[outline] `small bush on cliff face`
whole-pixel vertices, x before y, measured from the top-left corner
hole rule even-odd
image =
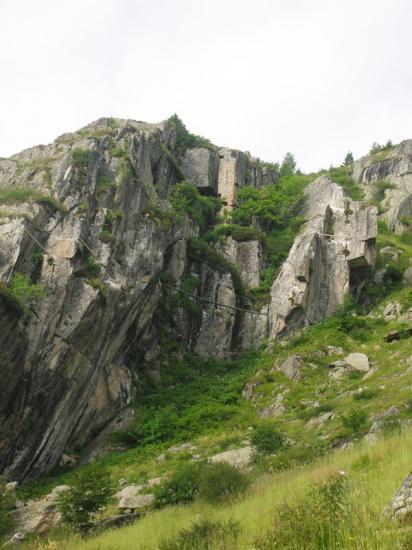
[[[188,131],[185,125],[176,113],[169,118],[169,122],[173,123],[175,127],[176,137],[176,151],[179,153],[183,153],[186,149],[196,147],[205,147],[210,149],[214,149],[213,145],[208,139],[201,136],[195,135]]]
[[[16,272],[13,275],[8,285],[6,286],[0,283],[0,296],[4,296],[3,297],[10,309],[20,316],[24,316],[28,315],[32,306],[44,296],[44,286],[41,284],[32,284],[29,276]]]
[[[221,204],[220,200],[215,198],[201,195],[195,186],[187,182],[183,182],[176,185],[171,190],[170,201],[176,214],[186,214],[199,226],[206,226],[211,224],[220,208]]]
[[[75,530],[85,534],[92,528],[94,516],[101,511],[109,503],[113,489],[108,472],[102,466],[92,465],[89,467],[79,470],[71,480],[71,489],[60,494],[58,501],[58,507],[62,515],[63,522],[67,524]]]
[[[0,477],[0,541],[6,535],[7,535],[12,531],[14,523],[13,518],[11,512],[13,508],[13,499],[11,494],[6,491],[6,484],[4,480]]]

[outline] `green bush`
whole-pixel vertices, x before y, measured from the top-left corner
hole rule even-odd
[[[183,153],[186,149],[196,147],[205,147],[211,149],[215,149],[211,142],[207,139],[203,137],[193,134],[189,132],[184,124],[177,114],[173,114],[168,120],[170,122],[174,125],[176,134],[176,144],[175,148],[178,153]]]
[[[331,167],[327,173],[329,175],[333,182],[338,183],[353,200],[360,201],[364,199],[364,193],[362,189],[359,185],[355,183],[352,177],[352,165],[346,165],[339,167]]]
[[[205,466],[200,476],[199,493],[199,497],[209,502],[221,502],[237,496],[245,492],[249,483],[247,476],[240,472],[235,466],[223,462],[221,463],[209,464]]]
[[[4,479],[0,477],[0,542],[3,537],[10,534],[13,529],[14,525],[14,521],[12,511],[14,507],[13,497],[10,493],[6,491],[6,483]]]
[[[92,464],[87,467],[78,470],[71,479],[70,490],[60,493],[58,500],[58,508],[62,515],[62,521],[78,532],[85,534],[93,527],[93,519],[110,501],[112,493],[114,488],[107,470],[101,466]]]
[[[201,470],[204,466],[199,463],[185,463],[175,471],[171,478],[158,487],[155,492],[155,500],[154,504],[156,508],[174,504],[191,502],[196,498],[199,493],[199,486]]]
[[[202,227],[209,225],[214,221],[215,217],[221,206],[221,201],[215,198],[201,195],[196,186],[186,182],[182,182],[175,185],[172,189],[169,199],[173,209],[177,215],[187,215],[198,225]]]
[[[350,435],[359,436],[363,434],[366,430],[368,426],[368,416],[366,412],[362,410],[356,409],[351,409],[347,414],[342,416],[341,420],[344,427]]]
[[[368,400],[373,398],[376,397],[377,393],[376,391],[368,388],[366,388],[361,391],[356,392],[353,396],[354,401],[355,400]]]
[[[103,176],[98,179],[97,183],[96,188],[97,193],[100,194],[106,193],[112,190],[116,189],[116,185],[115,181],[108,176]]]
[[[36,201],[38,204],[43,205],[49,208],[53,211],[58,211],[62,213],[66,212],[65,208],[59,201],[48,195],[41,194],[38,190],[26,187],[21,187],[17,188],[13,187],[4,187],[0,189],[0,204],[4,204],[6,205],[22,203],[30,201]]]
[[[72,151],[71,155],[72,161],[73,166],[77,168],[87,168],[90,161],[92,157],[92,151],[91,151],[87,149],[76,148]]]
[[[126,146],[118,145],[113,151],[112,156],[124,160],[129,160],[129,155],[125,147]]]
[[[180,531],[174,539],[163,541],[159,544],[159,550],[212,550],[218,548],[235,548],[240,531],[240,526],[232,521],[224,522],[207,520],[203,520],[193,525],[189,528]]]
[[[44,297],[44,285],[32,283],[29,276],[16,272],[12,276],[8,285],[0,284],[0,294],[14,313],[20,316],[24,316],[28,315],[32,306]]]
[[[342,543],[342,527],[348,515],[349,501],[349,487],[345,476],[341,474],[336,474],[331,476],[323,483],[315,485],[297,502],[292,504],[286,503],[276,511],[272,528],[257,540],[255,546],[261,550],[270,550],[275,549],[290,550],[301,549],[310,550],[347,548]]]
[[[213,230],[208,233],[206,237],[209,242],[214,242],[218,240],[222,237],[226,237],[230,236],[237,242],[246,242],[254,240],[262,241],[264,237],[263,233],[258,229],[254,227],[250,227],[242,226],[235,224],[227,223],[229,224],[220,224],[214,227]]]
[[[67,209],[56,199],[50,196],[45,195],[41,195],[37,197],[36,202],[41,205],[45,206],[51,210],[53,212],[57,211],[63,214],[67,213]]]
[[[273,454],[278,452],[281,448],[285,446],[286,438],[284,434],[280,432],[275,424],[269,422],[263,423],[255,427],[252,432],[250,438],[251,444],[258,453],[267,454]]]
[[[381,202],[384,198],[386,189],[387,190],[396,188],[396,185],[393,184],[385,181],[377,181],[373,183],[374,191],[372,197],[372,201],[376,202],[377,203]]]

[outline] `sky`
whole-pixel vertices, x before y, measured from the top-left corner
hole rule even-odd
[[[280,161],[289,150],[295,155],[299,167],[306,172],[341,164],[347,151],[351,150],[356,158],[366,154],[373,142],[399,141],[412,137],[412,31],[412,1],[406,0],[192,0],[0,0],[0,156],[8,156],[33,145],[50,142],[62,133],[73,131],[100,117],[109,116],[157,122],[177,113],[191,131],[209,138],[216,144],[248,151],[266,161]]]

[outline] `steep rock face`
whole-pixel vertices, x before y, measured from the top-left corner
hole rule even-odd
[[[372,268],[375,257],[375,246],[377,209],[366,204],[356,202],[345,196],[342,188],[326,177],[320,177],[306,189],[306,205],[303,213],[306,221],[300,233],[295,240],[289,255],[271,289],[271,302],[269,308],[269,324],[270,336],[274,337],[287,334],[295,329],[318,322],[332,314],[343,301],[345,295],[361,283],[365,270]]]
[[[40,475],[56,465],[64,453],[71,455],[92,444],[94,437],[126,410],[133,398],[134,380],[144,372],[156,377],[165,324],[169,322],[171,334],[185,342],[187,349],[206,355],[228,357],[236,343],[240,318],[236,309],[222,308],[217,304],[239,305],[231,275],[192,261],[187,252],[188,239],[198,236],[198,229],[188,220],[177,220],[168,214],[169,203],[163,200],[180,177],[171,159],[177,141],[172,123],[149,124],[127,120],[100,119],[76,133],[62,135],[51,145],[34,147],[8,159],[0,160],[0,185],[3,203],[0,215],[0,283],[6,287],[16,271],[25,274],[45,288],[45,295],[29,316],[19,318],[4,293],[0,293],[1,322],[0,341],[1,345],[0,370],[3,382],[0,389],[0,470],[10,478],[23,479]],[[182,167],[197,186],[209,192],[217,190],[221,160],[217,150],[195,148],[183,154]],[[201,280],[197,295],[203,300],[193,313],[176,306],[171,318],[165,319],[163,307],[174,291],[160,281],[163,273],[179,284],[186,274],[194,274]],[[244,271],[247,284],[258,281],[258,246],[246,243],[231,243],[226,256],[236,261],[249,259]],[[230,151],[240,185],[244,185],[251,161],[246,154]],[[272,177],[254,160],[254,184]]]
[[[186,179],[204,191],[211,194],[216,194],[218,190],[219,157],[216,151],[203,147],[196,147],[185,151],[182,157],[181,163],[182,169],[186,177]]]
[[[0,376],[0,470],[10,478],[25,479],[43,474],[58,464],[63,454],[76,455],[86,447],[91,450],[96,436],[126,416],[134,396],[133,388],[143,374],[158,378],[165,333],[199,355],[229,358],[235,350],[256,346],[269,336],[283,335],[294,328],[324,318],[335,310],[351,286],[356,287],[364,269],[373,264],[376,211],[345,198],[340,187],[324,178],[309,186],[305,215],[308,220],[273,286],[271,303],[245,313],[248,303],[240,298],[239,277],[246,292],[259,285],[263,267],[261,242],[237,242],[230,238],[216,247],[228,264],[222,269],[190,256],[189,240],[198,237],[199,229],[187,218],[175,218],[167,198],[172,186],[182,179],[173,159],[177,147],[173,123],[149,124],[127,120],[101,119],[77,132],[61,136],[51,145],[34,147],[0,162],[0,186],[3,201],[0,212],[0,280],[3,290],[18,271],[44,286],[46,296],[35,305],[30,316],[19,317],[4,292],[0,292]],[[206,194],[217,192],[232,208],[237,190],[246,185],[258,186],[277,181],[276,169],[242,152],[226,149],[196,147],[185,152],[180,159],[182,172]],[[195,281],[196,303],[184,293],[186,280]],[[338,235],[339,240],[326,238],[324,233]]]
[[[393,185],[393,188],[389,188],[385,190],[382,205],[386,211],[384,213],[382,217],[386,220],[391,230],[398,232],[403,232],[402,217],[412,217],[412,140],[405,140],[388,151],[374,156],[369,155],[363,157],[354,163],[354,179],[363,186],[367,199],[371,198],[375,192],[374,183],[378,181],[384,181]]]
[[[176,224],[166,230],[145,211],[155,193],[153,174],[158,169],[165,185],[171,177],[167,167],[158,167],[162,161],[160,142],[170,143],[168,129],[155,126],[124,125],[112,132],[113,144],[107,138],[107,121],[103,120],[74,136],[64,136],[47,148],[35,148],[13,158],[14,167],[7,161],[2,173],[2,184],[21,188],[22,181],[37,193],[49,191],[53,182],[54,197],[61,202],[66,211],[54,210],[37,203],[27,205],[25,218],[14,212],[4,214],[0,228],[2,246],[0,259],[2,279],[6,284],[13,270],[31,274],[33,253],[44,252],[37,279],[47,291],[29,319],[17,319],[2,297],[1,363],[0,370],[3,380],[0,399],[0,465],[7,474],[18,478],[33,477],[55,466],[64,450],[80,449],[111,420],[132,401],[132,374],[126,364],[128,349],[139,342],[151,320],[161,295],[159,279],[168,251],[179,241],[196,233],[190,223]],[[87,273],[93,254],[100,273]]]

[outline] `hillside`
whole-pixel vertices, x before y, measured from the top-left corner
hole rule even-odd
[[[67,532],[52,532],[53,543],[63,548],[157,548],[197,520],[235,521],[232,538],[219,537],[219,529],[230,533],[230,524],[212,527],[218,539],[186,548],[286,548],[275,532],[273,508],[302,507],[310,480],[334,484],[331,475],[345,469],[349,486],[342,506],[347,513],[327,544],[307,547],[347,548],[354,537],[361,548],[406,548],[407,529],[398,532],[383,511],[409,470],[412,368],[411,344],[412,326],[411,141],[384,148],[352,164],[305,176],[290,166],[265,163],[247,153],[216,146],[188,131],[176,116],[156,126],[128,120],[102,119],[73,134],[65,134],[49,146],[39,146],[0,161],[0,272],[1,342],[0,467],[8,479],[19,481],[19,499],[42,498],[58,485],[71,483],[92,464],[102,466],[116,485],[146,485],[141,494],[157,495],[150,482],[166,484],[182,467],[209,459],[232,462],[247,472],[251,485],[244,496],[216,507],[200,502],[153,512],[151,500],[137,523],[87,541],[66,540]],[[257,451],[255,435],[263,427],[280,439],[279,447],[268,452]],[[103,513],[104,518],[117,512],[116,500]],[[30,545],[45,543],[29,534]],[[169,548],[187,547],[176,541]]]

